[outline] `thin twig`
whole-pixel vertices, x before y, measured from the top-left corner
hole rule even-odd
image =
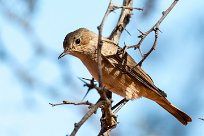
[[[52,104],[54,103],[49,103],[52,107],[62,105],[68,104],[75,105],[86,105],[93,106],[93,104],[88,101],[82,102],[75,102],[65,101],[61,102],[63,103]]]
[[[155,37],[153,45],[147,53],[143,55],[143,57],[139,63],[136,65],[141,66],[144,60],[150,55],[153,50],[155,50],[157,44],[158,38],[158,30],[160,29],[156,29],[154,30],[155,32]],[[141,50],[140,52],[142,53]],[[139,49],[140,49],[140,48],[139,47]]]
[[[91,108],[83,117],[79,122],[74,124],[74,128],[70,135],[71,136],[75,136],[77,132],[83,124],[92,114],[96,112],[99,107],[103,104],[103,101],[98,101],[98,102],[91,107]]]
[[[101,23],[98,27],[98,33],[99,31],[98,38],[98,44],[97,53],[98,67],[98,75],[99,83],[99,87],[102,87],[102,73],[101,58],[101,49],[103,44],[102,37],[102,32],[105,20],[106,20],[107,16],[111,13],[112,1],[113,0],[110,0],[109,5],[103,18]]]
[[[99,34],[98,35],[98,43],[97,54],[98,70],[98,76],[99,88],[97,90],[103,100],[104,100],[108,103],[111,103],[108,101],[110,101],[107,96],[113,97],[111,96],[113,95],[106,92],[108,91],[104,91],[103,85],[102,82],[103,84],[102,73],[102,66],[101,61],[102,63],[101,50],[103,45],[102,36],[102,32],[104,24],[105,21],[107,17],[111,12],[112,10],[113,12],[112,7],[112,0],[110,0],[108,7],[102,20],[101,24],[97,27],[98,29]]]
[[[138,30],[141,34],[142,35],[138,36],[140,39],[138,43],[135,45],[126,47],[129,49],[130,48],[139,49],[140,52],[142,56],[142,59],[141,60],[137,65],[141,66],[143,61],[150,55],[153,50],[155,50],[157,43],[158,39],[158,35],[159,27],[162,22],[174,7],[176,5],[179,0],[174,0],[174,1],[166,11],[162,12],[162,16],[161,17],[153,27],[146,32],[144,33],[139,30]],[[141,47],[142,43],[146,37],[148,35],[153,31],[155,31],[155,39],[153,45],[149,51],[145,54],[142,54]]]
[[[143,11],[145,9],[141,8],[136,8],[125,6],[117,6],[115,5],[112,7],[117,8],[121,8],[126,9],[133,10],[136,9],[134,10],[139,10]]]

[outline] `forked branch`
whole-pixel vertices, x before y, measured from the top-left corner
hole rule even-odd
[[[146,32],[144,32],[144,33],[139,30],[138,30],[141,34],[142,35],[138,36],[140,38],[139,42],[135,45],[131,46],[127,46],[128,50],[130,48],[138,49],[142,57],[141,61],[137,64],[140,66],[141,66],[144,60],[150,55],[152,51],[156,49],[157,41],[158,41],[159,31],[159,27],[162,22],[174,7],[177,3],[180,0],[174,0],[174,1],[166,11],[162,12],[162,16],[161,17],[153,27]],[[147,36],[152,32],[154,31],[155,33],[155,37],[154,42],[152,46],[149,51],[145,54],[142,53],[141,47],[142,43]]]

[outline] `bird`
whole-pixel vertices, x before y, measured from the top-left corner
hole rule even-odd
[[[103,81],[102,83],[103,87],[114,93],[123,97],[127,100],[134,100],[143,97],[151,100],[155,102],[171,114],[184,125],[186,125],[192,121],[191,117],[172,104],[167,100],[167,96],[165,92],[158,88],[154,83],[150,76],[136,63],[132,57],[117,44],[107,38],[102,37],[103,47],[102,45],[101,54],[102,59],[101,63],[102,71],[102,77]],[[64,51],[59,55],[58,60],[68,54],[76,57],[80,59],[85,66],[93,77],[94,79],[98,81],[98,62],[97,58],[98,38],[97,34],[85,28],[80,28],[76,30],[67,34],[63,42]]]

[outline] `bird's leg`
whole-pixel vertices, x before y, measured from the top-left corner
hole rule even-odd
[[[110,109],[112,110],[116,110],[113,112],[114,114],[117,113],[126,103],[130,100],[128,100],[124,98],[125,99],[123,99],[116,104]]]

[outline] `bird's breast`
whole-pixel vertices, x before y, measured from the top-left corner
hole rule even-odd
[[[143,85],[136,80],[135,80],[131,77],[125,73],[121,71],[121,70],[110,63],[105,62],[107,61],[102,61],[102,72],[103,86],[110,91],[128,99],[135,99],[142,96],[142,92],[146,92],[145,91],[141,91],[141,89],[145,89]],[[94,79],[98,81],[98,65],[96,59],[91,59],[88,57],[81,59],[81,60],[93,77]]]

